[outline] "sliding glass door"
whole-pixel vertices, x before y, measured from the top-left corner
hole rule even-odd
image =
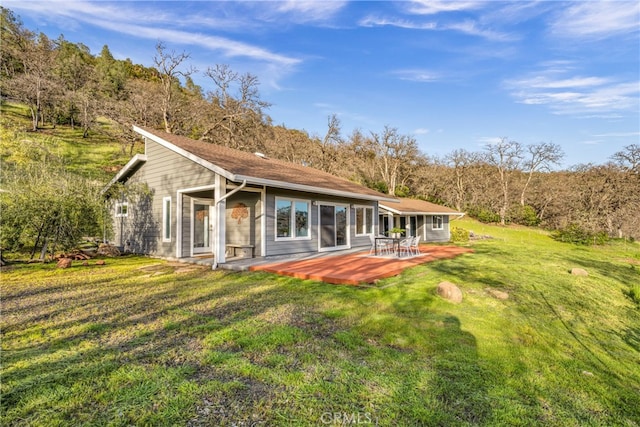
[[[319,209],[320,250],[342,249],[347,248],[349,244],[348,233],[348,214],[349,208],[345,205],[331,205],[320,204]]]

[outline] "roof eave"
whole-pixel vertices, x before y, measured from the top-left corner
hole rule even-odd
[[[459,212],[448,212],[426,211],[404,211],[392,208],[382,204],[379,206],[395,214],[400,215],[442,215],[457,216],[461,217],[465,215],[465,213]]]
[[[137,154],[133,156],[133,157],[114,177],[102,190],[101,193],[103,195],[116,183],[120,181],[125,177],[133,170],[138,167],[139,164],[147,161],[147,156],[144,154]]]
[[[319,187],[267,179],[241,175],[235,175],[235,179],[231,179],[234,181],[246,181],[253,184],[304,192],[315,193],[334,196],[352,198],[363,199],[361,200],[396,202],[396,200],[386,197],[382,194],[379,196],[372,194],[366,194],[340,190],[336,190]]]

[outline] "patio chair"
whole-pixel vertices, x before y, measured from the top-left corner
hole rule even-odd
[[[382,240],[384,241],[378,241],[377,244],[378,253],[383,254],[381,253],[388,254],[390,250],[390,246],[389,242]],[[375,253],[376,243],[375,236],[371,234],[369,236],[371,244],[371,246],[369,254],[370,255]],[[384,236],[377,236],[380,237],[386,237]]]
[[[413,254],[412,249],[412,243],[413,239],[414,238],[410,237],[408,238],[402,239],[399,244],[399,256],[402,256],[405,252],[407,256],[409,256]]]
[[[419,243],[421,238],[420,236],[415,236],[417,237],[414,237],[411,245],[411,249],[414,255],[420,255]]]

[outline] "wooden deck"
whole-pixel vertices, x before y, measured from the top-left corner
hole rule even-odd
[[[454,246],[420,245],[420,255],[405,257],[371,256],[368,251],[364,252],[352,253],[337,256],[333,255],[304,259],[250,266],[250,271],[264,271],[304,279],[316,280],[334,284],[356,285],[366,283],[372,283],[380,279],[394,276],[399,274],[405,269],[435,260],[451,258],[474,251],[471,249]]]

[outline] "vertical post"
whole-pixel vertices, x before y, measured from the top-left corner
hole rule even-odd
[[[225,221],[226,201],[224,197],[226,193],[226,178],[216,174],[215,179],[214,199],[215,201],[214,206],[213,231],[213,246],[214,266],[226,262],[225,254],[226,240],[226,225]]]

